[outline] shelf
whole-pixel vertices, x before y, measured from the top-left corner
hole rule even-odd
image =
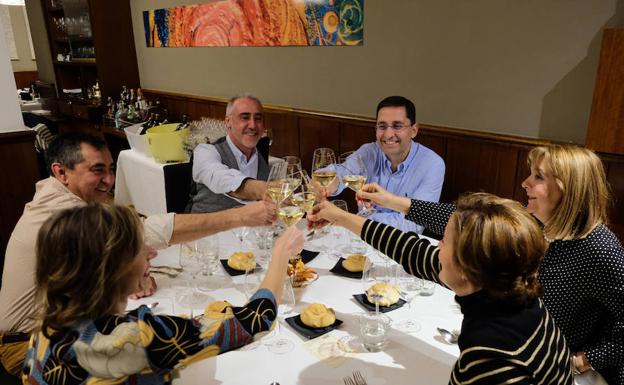
[[[76,42],[92,42],[94,38],[90,37],[87,37],[77,36],[75,37],[56,37],[55,36],[54,41],[63,43]]]
[[[60,66],[77,67],[86,66],[95,67],[96,63],[95,59],[75,59],[73,60],[68,62],[64,61],[54,61],[53,63],[56,65]]]

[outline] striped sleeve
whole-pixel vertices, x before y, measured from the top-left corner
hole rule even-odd
[[[449,384],[471,384],[475,385],[500,384],[572,384],[572,374],[569,357],[569,352],[565,339],[540,301],[539,305],[542,315],[540,322],[528,338],[518,347],[511,349],[496,348],[491,345],[484,346],[483,339],[493,336],[479,336],[481,342],[475,337],[463,348],[452,372]]]
[[[431,244],[428,240],[419,238],[415,233],[405,233],[391,226],[370,220],[367,220],[364,225],[360,234],[362,239],[370,245],[402,265],[407,272],[415,276],[442,284],[438,277],[440,270],[438,255],[439,249]]]
[[[447,223],[455,209],[455,204],[433,202],[414,199],[412,199],[409,210],[405,217],[409,220],[419,225],[423,226],[434,233],[442,236]]]

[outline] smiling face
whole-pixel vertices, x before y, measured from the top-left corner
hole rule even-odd
[[[240,150],[249,158],[251,155],[259,140],[265,132],[262,107],[259,103],[252,99],[243,97],[235,101],[232,106],[232,110],[225,120],[229,138],[236,146]]]
[[[108,194],[115,182],[114,165],[111,154],[107,148],[99,150],[88,144],[82,143],[80,147],[83,161],[76,163],[72,169],[59,163],[52,164],[52,169],[55,177],[69,189],[73,193],[82,199],[87,202],[95,202],[104,203],[108,198]]]
[[[418,124],[409,121],[405,107],[382,107],[377,114],[377,122],[376,137],[377,143],[394,166],[406,159],[411,147],[412,139],[415,138],[418,132]]]
[[[522,182],[522,186],[526,191],[528,198],[527,210],[537,218],[541,222],[546,224],[553,214],[560,202],[562,197],[562,192],[558,185],[555,177],[546,161],[543,159],[538,162],[534,162],[531,166],[531,174]]]
[[[124,279],[125,293],[124,298],[131,294],[144,290],[149,285],[150,275],[150,260],[154,258],[157,255],[157,251],[153,248],[145,244],[144,243],[138,255],[136,255],[132,263],[128,268],[126,278]]]

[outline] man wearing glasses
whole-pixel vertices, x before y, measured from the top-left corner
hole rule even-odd
[[[354,169],[357,155],[361,158],[366,167],[366,183],[375,182],[393,194],[421,200],[438,202],[440,196],[444,179],[445,167],[444,161],[432,150],[414,141],[419,128],[415,120],[416,113],[414,104],[407,98],[400,96],[391,96],[382,100],[377,107],[376,136],[376,142],[364,144],[342,164],[336,167],[338,185],[335,194],[341,193],[345,186],[342,182],[342,176],[350,173],[349,169]],[[378,207],[376,212],[368,218],[396,227],[404,231],[411,231],[422,233],[423,228],[406,219],[403,214],[386,208]]]

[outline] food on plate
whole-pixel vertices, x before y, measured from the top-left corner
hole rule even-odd
[[[366,255],[358,254],[348,255],[348,257],[342,261],[342,266],[347,270],[351,272],[363,272],[367,259]]]
[[[303,310],[300,316],[301,320],[303,324],[309,327],[316,328],[321,328],[329,326],[333,324],[336,320],[334,309],[328,308],[324,305],[319,303],[313,303]]]
[[[398,302],[400,298],[400,291],[397,286],[381,282],[383,283],[377,283],[370,287],[366,292],[368,301],[371,303],[377,303],[381,306],[390,306]]]
[[[227,262],[228,266],[232,268],[232,269],[244,271],[253,270],[256,266],[256,260],[254,254],[251,252],[237,252],[232,254],[229,258]]]
[[[305,264],[299,259],[294,265],[290,264],[289,265],[287,270],[287,274],[292,277],[293,287],[298,287],[305,286],[305,284],[314,281],[318,276],[317,272],[313,269],[305,266]]]

